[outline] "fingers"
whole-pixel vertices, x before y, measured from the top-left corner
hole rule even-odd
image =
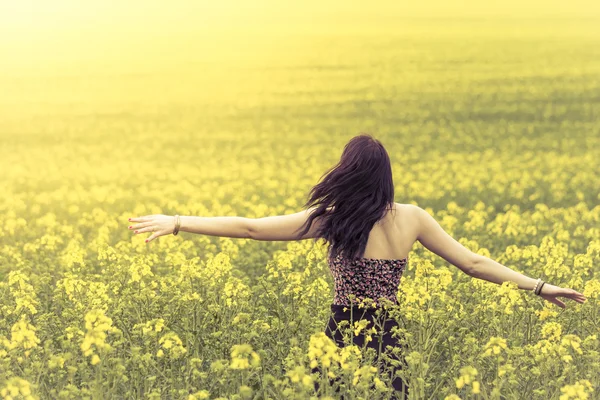
[[[148,227],[148,226],[152,225],[152,222],[144,222],[146,223],[142,223],[134,225],[129,226],[129,229],[132,230],[136,230],[142,228]]]
[[[145,216],[139,217],[129,218],[129,221],[134,222],[148,222],[152,220],[153,215],[147,215],[149,216]]]
[[[551,297],[543,297],[547,300],[554,304],[555,304],[564,309],[565,307],[566,309],[565,303],[559,300],[555,297],[549,296]]]
[[[565,289],[563,288],[561,292],[557,295],[574,300],[580,303],[583,303],[587,300],[584,295],[572,289]],[[547,300],[555,304],[564,309],[566,307],[565,303],[553,296],[548,296],[550,297],[542,296]]]
[[[131,218],[127,219],[132,222],[138,222],[138,224],[128,226],[128,229],[133,230],[135,234],[138,234],[148,232],[154,232],[144,241],[147,243],[155,239],[160,236],[164,235],[164,229],[161,231],[156,225],[156,215],[148,215],[144,216]]]
[[[568,298],[572,299],[580,303],[584,303],[587,300],[583,294],[576,291],[572,289],[565,289],[563,293],[561,295]]]
[[[580,303],[584,303],[587,300],[583,294],[576,293],[571,296],[571,298],[574,300]]]
[[[154,233],[145,240],[146,244],[147,243],[153,240],[162,235],[161,233],[157,232]]]
[[[133,232],[137,234],[147,232],[151,232],[157,229],[155,226],[151,225],[147,225],[146,227],[136,230],[137,231]]]

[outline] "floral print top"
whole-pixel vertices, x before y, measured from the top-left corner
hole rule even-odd
[[[398,303],[396,296],[398,289],[400,278],[407,265],[408,257],[401,259],[380,259],[360,258],[350,259],[344,258],[339,255],[334,258],[329,257],[329,267],[334,279],[335,292],[333,304],[341,305],[350,307],[351,305],[347,295],[352,294],[355,296],[354,304],[366,297],[375,301],[376,306],[380,306],[379,298],[384,297],[396,304]]]

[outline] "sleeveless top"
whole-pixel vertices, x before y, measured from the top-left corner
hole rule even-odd
[[[348,259],[339,255],[334,258],[329,257],[329,267],[334,280],[335,292],[333,305],[352,306],[348,297],[352,293],[355,297],[353,301],[354,306],[366,296],[375,302],[377,307],[380,306],[379,298],[383,297],[396,304],[398,303],[396,296],[401,276],[407,265],[408,257],[401,259],[380,259],[362,258]]]

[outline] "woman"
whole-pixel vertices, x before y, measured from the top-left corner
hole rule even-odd
[[[399,281],[408,261],[408,254],[417,239],[424,247],[440,256],[470,276],[500,284],[505,281],[515,281],[520,289],[532,290],[544,299],[565,308],[565,304],[556,297],[566,297],[582,303],[586,300],[582,294],[571,289],[554,286],[516,272],[487,257],[473,253],[447,234],[432,216],[417,205],[394,203],[394,187],[389,156],[381,142],[364,133],[353,138],[346,144],[339,163],[329,170],[312,190],[303,210],[294,214],[259,218],[229,217],[207,217],[152,215],[128,219],[138,224],[128,227],[138,233],[153,232],[145,242],[149,242],[161,236],[182,231],[207,235],[273,241],[283,241],[325,238],[329,246],[328,260],[335,284],[335,294],[328,323],[325,332],[339,346],[344,346],[342,330],[337,328],[340,321],[367,319],[367,331],[374,325],[382,329],[381,336],[374,334],[366,345],[376,349],[377,357],[391,346],[398,346],[398,338],[392,337],[391,329],[398,324],[387,316],[386,299],[395,305]],[[399,397],[408,395],[408,385],[396,376],[392,383]],[[365,342],[364,330],[351,340],[361,347]],[[366,297],[372,300],[374,307],[358,307],[358,302]],[[400,358],[391,368],[392,372],[405,365]]]

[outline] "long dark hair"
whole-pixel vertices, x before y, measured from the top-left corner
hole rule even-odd
[[[304,235],[310,228],[315,218],[322,216],[322,222],[314,241],[323,238],[329,243],[329,256],[333,258],[340,255],[350,258],[359,258],[363,256],[370,231],[375,223],[385,216],[387,208],[394,206],[394,187],[389,156],[383,145],[369,134],[363,133],[352,138],[345,146],[340,161],[321,176],[320,182],[310,190],[309,198],[303,207],[307,208],[317,206],[300,229],[304,228],[300,235]]]

